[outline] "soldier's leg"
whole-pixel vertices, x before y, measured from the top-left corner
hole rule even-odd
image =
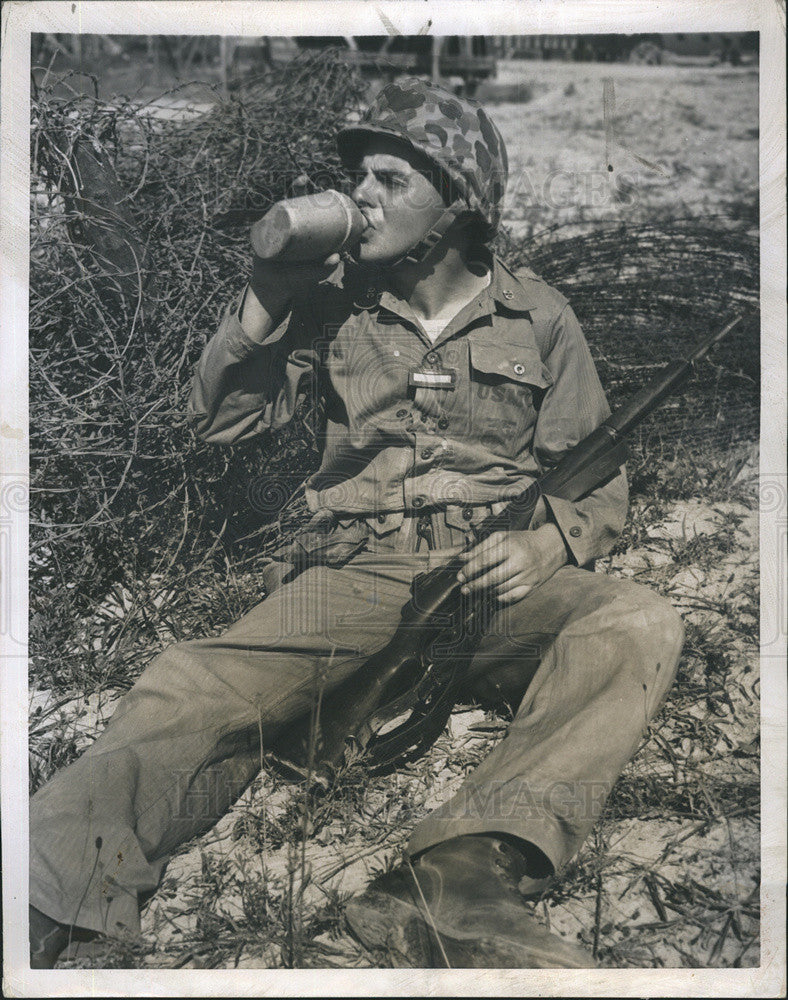
[[[519,707],[505,737],[467,780],[456,795],[430,815],[415,829],[408,848],[414,854],[440,841],[466,834],[502,832],[537,846],[556,868],[566,862],[577,850],[598,817],[613,783],[633,754],[648,722],[661,704],[673,680],[683,644],[683,626],[679,615],[662,596],[631,582],[566,566],[522,601],[497,613],[471,667],[478,691],[489,696],[502,695]]]
[[[471,666],[476,682],[483,682],[487,693],[522,701],[508,733],[453,797],[418,825],[407,847],[413,861],[381,876],[345,907],[349,925],[368,946],[387,948],[402,964],[418,967],[505,967],[528,968],[583,967],[595,964],[589,954],[542,928],[523,904],[523,888],[538,891],[545,885],[544,876],[572,856],[592,826],[617,775],[634,751],[644,729],[672,682],[684,637],[680,618],[661,597],[634,584],[566,567],[521,602],[495,616]]]
[[[291,720],[309,710],[317,683],[330,690],[387,640],[406,598],[413,568],[406,559],[381,564],[370,558],[338,570],[315,567],[277,590],[221,637],[181,643],[158,655],[119,704],[104,732],[80,759],[54,776],[31,800],[30,901],[40,912],[61,923],[110,933],[119,925],[138,930],[138,893],[155,889],[165,860],[173,848],[213,824],[260,769],[260,735],[265,745]]]

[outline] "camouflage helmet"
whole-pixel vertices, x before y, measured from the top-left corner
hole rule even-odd
[[[499,131],[478,102],[457,97],[442,88],[417,78],[412,78],[383,87],[359,122],[341,130],[336,138],[340,157],[347,166],[358,160],[360,142],[370,133],[396,137],[428,157],[453,183],[467,210],[484,222],[484,239],[491,239],[497,231],[501,220],[508,169],[508,161],[504,141]]]

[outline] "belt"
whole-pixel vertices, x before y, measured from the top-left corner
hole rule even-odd
[[[494,502],[480,505],[448,505],[444,507],[415,511],[410,510],[370,516],[357,516],[353,521],[366,523],[369,533],[368,550],[391,551],[400,553],[451,548],[464,545],[475,539],[477,526],[492,513],[498,513],[507,502]],[[345,520],[339,524],[349,524]]]

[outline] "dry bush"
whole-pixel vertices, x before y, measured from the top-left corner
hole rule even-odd
[[[81,687],[87,673],[95,682],[109,679],[108,651],[117,650],[117,618],[88,637],[83,628],[112,586],[129,625],[120,627],[124,637],[157,638],[153,617],[169,619],[176,635],[211,626],[218,598],[205,596],[205,584],[240,540],[269,524],[316,459],[304,422],[260,443],[230,451],[196,443],[184,422],[192,369],[223,308],[249,270],[248,226],[300,180],[304,193],[340,183],[333,136],[361,95],[359,80],[330,54],[304,58],[190,122],[167,121],[133,104],[108,104],[76,94],[70,99],[39,91],[33,102],[30,310],[31,546],[31,641],[35,667],[45,683]],[[183,628],[166,595],[176,583],[192,601]],[[219,597],[219,617],[229,613]],[[94,200],[82,190],[88,180]]]

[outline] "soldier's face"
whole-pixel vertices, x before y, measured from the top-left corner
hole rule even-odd
[[[439,191],[426,174],[417,169],[418,164],[415,156],[409,156],[405,150],[381,137],[380,141],[370,141],[354,174],[355,187],[350,194],[368,221],[368,228],[363,232],[357,254],[358,259],[363,262],[382,264],[395,260],[421,240],[440,217],[446,207]]]

